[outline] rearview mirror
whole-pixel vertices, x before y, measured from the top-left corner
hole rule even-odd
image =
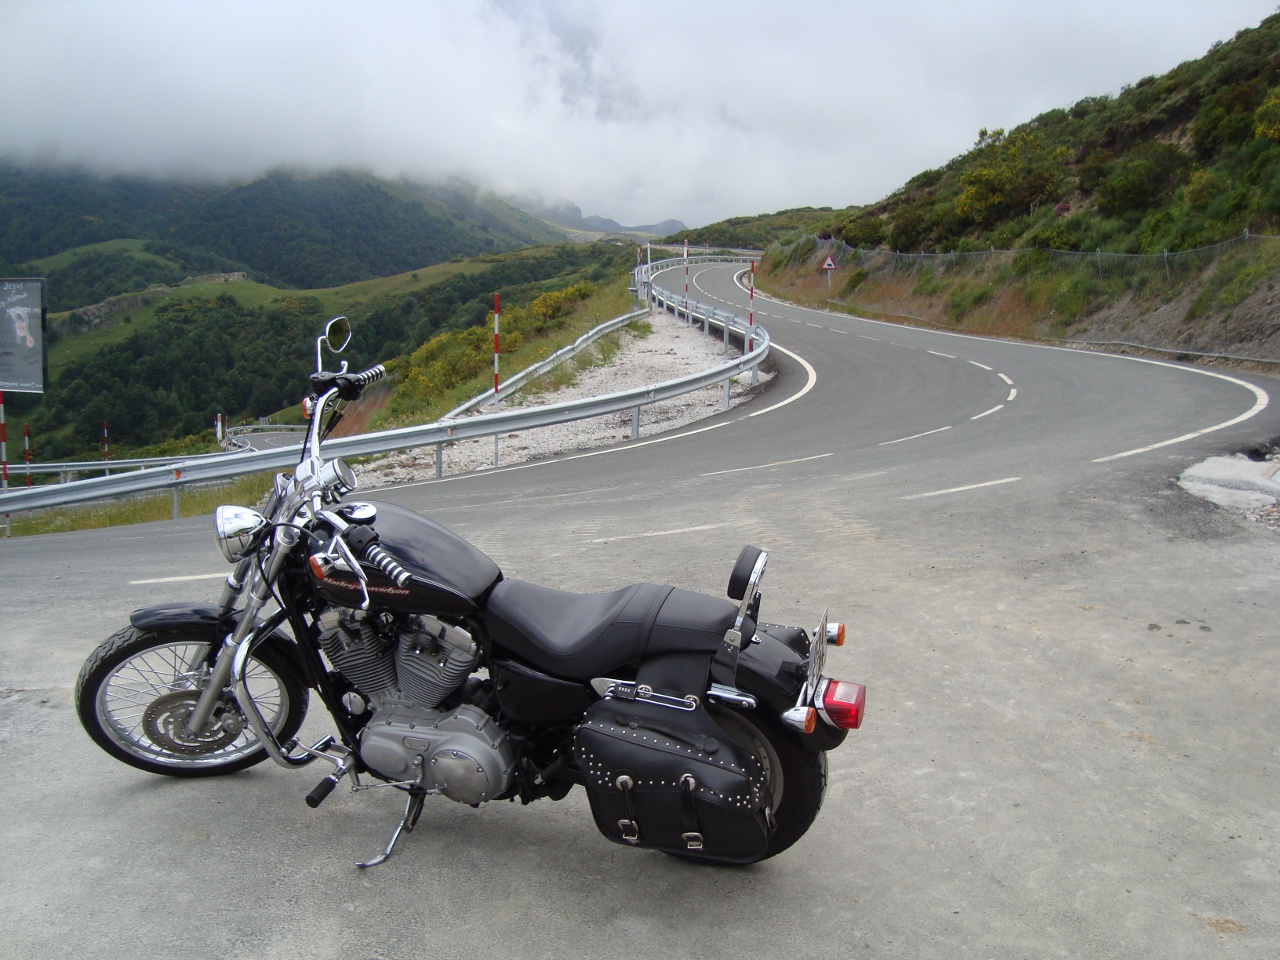
[[[316,366],[317,372],[323,371],[322,347],[327,349],[334,354],[341,353],[349,343],[352,335],[352,329],[350,321],[343,315],[330,320],[326,326],[324,334],[317,338],[316,345]]]

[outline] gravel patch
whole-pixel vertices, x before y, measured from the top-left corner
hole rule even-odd
[[[572,385],[547,393],[522,391],[504,401],[500,409],[548,405],[586,397],[593,397],[663,382],[713,367],[737,352],[732,345],[726,355],[721,336],[715,333],[710,337],[696,328],[663,312],[652,312],[648,319],[653,332],[642,339],[622,330],[622,344],[608,364],[579,371]],[[628,412],[499,436],[497,465],[504,466],[568,452],[630,442],[632,415]],[[641,408],[640,438],[683,427],[723,411],[723,388],[719,384],[661,403],[650,404]],[[357,468],[361,486],[369,488],[436,477],[436,449],[432,446],[391,454]],[[446,476],[494,467],[494,442],[491,437],[445,444],[442,469]],[[758,385],[752,387],[749,374],[730,384],[730,407],[735,406],[759,392],[773,375],[760,371]],[[491,405],[477,413],[493,413]]]

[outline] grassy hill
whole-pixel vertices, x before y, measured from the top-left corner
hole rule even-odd
[[[34,459],[47,460],[92,456],[100,441],[102,421],[109,423],[113,455],[120,456],[186,436],[207,433],[217,412],[233,420],[274,414],[299,402],[313,359],[307,347],[326,318],[339,314],[349,315],[361,333],[345,358],[358,368],[409,354],[441,332],[465,330],[485,321],[495,292],[514,308],[544,293],[587,281],[597,283],[625,273],[632,263],[632,249],[611,244],[561,244],[465,259],[353,284],[296,292],[247,279],[210,279],[202,283],[124,294],[111,305],[119,308],[84,321],[85,311],[68,312],[51,318],[50,381],[45,395],[14,394],[7,397],[10,420],[31,423]]]
[[[470,185],[456,181],[440,185],[384,181],[350,170],[313,175],[280,170],[247,183],[226,185],[182,184],[137,178],[98,178],[82,171],[28,168],[0,162],[0,270],[7,276],[47,276],[52,311],[76,309],[154,284],[175,285],[185,278],[214,273],[243,272],[254,280],[285,288],[328,287],[390,275],[450,260],[562,240],[564,232]]]
[[[1160,77],[1143,78],[1114,97],[1094,97],[1044,114],[1013,130],[981,130],[974,148],[939,169],[923,171],[881,202],[835,216],[806,235],[788,234],[764,256],[756,283],[790,299],[882,317],[992,334],[1137,344],[1186,355],[1204,353],[1280,360],[1280,310],[1273,301],[1280,268],[1280,242],[1264,239],[1280,233],[1280,14]],[[829,255],[838,267],[830,281],[820,267]]]

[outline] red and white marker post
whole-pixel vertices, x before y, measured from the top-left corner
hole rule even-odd
[[[499,402],[499,366],[500,344],[499,334],[500,314],[500,299],[499,294],[495,292],[494,297],[494,396],[493,400],[494,412],[497,413]],[[499,435],[494,433],[494,467],[499,466]]]
[[[752,334],[754,327],[754,284],[755,262],[751,260],[750,265],[749,294],[749,315],[747,349],[748,354],[754,348],[754,338]],[[758,384],[758,367],[752,367],[752,385]]]
[[[689,263],[688,240],[684,240],[684,248],[683,255],[685,263],[684,306],[685,320],[691,323],[688,295],[689,279]]]
[[[8,471],[6,442],[7,438],[6,432],[3,391],[0,391],[0,485],[0,489],[8,489]],[[4,516],[5,522],[5,538],[10,537],[10,515],[6,512]]]

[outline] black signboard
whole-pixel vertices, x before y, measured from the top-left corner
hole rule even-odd
[[[0,391],[43,393],[47,363],[45,344],[47,319],[46,298],[46,281],[42,279],[2,279],[0,283]]]

